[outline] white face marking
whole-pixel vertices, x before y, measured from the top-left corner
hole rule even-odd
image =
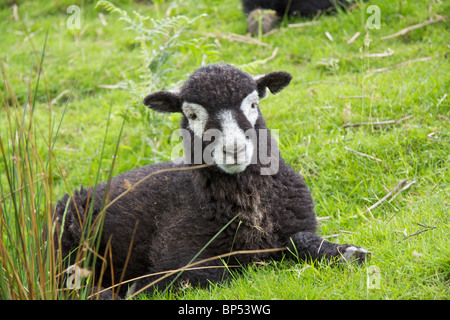
[[[259,99],[257,91],[256,90],[251,93],[245,98],[243,100],[241,104],[240,108],[243,113],[247,118],[253,127],[254,127],[257,119],[259,115],[258,112],[258,103]]]
[[[242,100],[239,111],[225,110],[220,111],[217,116],[221,124],[221,132],[217,129],[211,129],[205,132],[205,128],[209,118],[208,113],[204,107],[198,104],[187,102],[182,103],[182,111],[187,118],[189,123],[189,127],[197,137],[211,141],[207,136],[214,136],[214,143],[208,148],[207,157],[212,156],[213,162],[217,164],[219,168],[228,173],[233,174],[244,171],[251,162],[253,154],[255,153],[255,145],[253,140],[240,127],[236,120],[234,112],[242,112],[249,122],[254,127],[259,116],[258,103],[259,99],[257,90],[254,90]]]
[[[244,132],[239,126],[231,110],[223,110],[219,115],[222,127],[222,139],[219,140],[215,148],[214,155],[214,161],[221,169],[230,174],[237,173],[244,171],[251,162],[254,150],[253,143],[250,138],[249,140]]]
[[[202,137],[207,122],[209,117],[206,110],[203,106],[194,103],[184,102],[182,105],[182,110],[184,114],[187,118],[189,122],[189,126],[196,136]]]

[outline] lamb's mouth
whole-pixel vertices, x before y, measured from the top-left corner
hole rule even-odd
[[[235,174],[243,172],[247,168],[248,164],[249,163],[242,163],[240,164],[223,164],[217,165],[219,168],[227,173],[231,174]]]
[[[226,154],[219,153],[219,157],[216,157],[215,150],[217,149],[213,149],[211,153],[211,159],[215,165],[225,172],[229,174],[237,174],[245,171],[247,167],[251,164],[251,155],[245,154],[234,155],[231,157],[226,158]]]

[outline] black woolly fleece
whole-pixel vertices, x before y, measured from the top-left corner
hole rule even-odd
[[[152,273],[176,269],[185,266],[214,237],[214,241],[198,256],[197,261],[233,251],[290,247],[292,235],[305,232],[315,238],[316,220],[311,195],[302,177],[291,169],[280,156],[278,173],[271,175],[260,175],[260,164],[250,164],[244,172],[232,175],[213,167],[190,170],[179,170],[183,165],[167,162],[141,167],[122,174],[112,179],[108,195],[109,203],[140,180],[160,170],[164,171],[148,178],[112,204],[106,211],[99,253],[103,254],[110,239],[113,259],[113,273],[109,264],[103,275],[102,287],[107,287],[121,278],[132,240],[132,249],[124,280]],[[212,65],[195,72],[180,91],[182,99],[191,99],[204,105],[235,105],[250,92],[258,88],[253,77],[229,65]],[[64,258],[80,246],[81,222],[90,204],[93,200],[93,218],[102,211],[101,203],[109,186],[104,182],[96,186],[96,197],[92,200],[93,188],[82,188],[71,197],[67,194],[56,204],[56,224],[62,231],[61,253]],[[184,272],[181,278],[189,280],[193,285],[223,280],[224,270],[212,268]],[[234,256],[228,260],[230,265],[239,265],[270,258],[279,259],[282,255],[278,252]],[[269,90],[277,92],[285,85],[280,80],[286,73],[274,73],[266,79]],[[267,128],[260,112],[256,127]],[[155,278],[149,277],[137,283],[139,288]],[[95,273],[100,274],[101,262],[98,258]],[[165,92],[162,97],[163,101],[174,99]],[[157,284],[163,288],[174,277]],[[217,233],[234,218],[232,223],[221,233]],[[203,265],[222,265],[217,260]],[[76,255],[72,253],[70,263],[74,263]],[[163,108],[161,104],[156,103],[156,108]]]

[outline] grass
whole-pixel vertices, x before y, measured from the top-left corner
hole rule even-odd
[[[230,33],[243,35],[247,31],[239,1],[197,1],[195,6],[186,1],[155,1],[156,5],[122,0],[113,3],[133,16],[133,10],[156,19],[183,15],[194,20],[177,39],[183,46],[170,49],[171,54],[159,69],[145,71],[145,62],[150,58],[136,37],[136,29],[122,30],[128,26],[118,13],[95,7],[95,1],[10,1],[0,6],[1,60],[3,79],[1,83],[0,134],[3,150],[0,156],[1,262],[0,299],[58,299],[54,277],[59,273],[57,259],[42,248],[42,231],[51,216],[51,208],[62,194],[99,180],[107,180],[112,167],[114,175],[150,163],[169,160],[171,152],[170,134],[178,126],[179,116],[154,114],[138,104],[150,84],[156,89],[172,89],[203,63],[229,62],[256,75],[282,69],[293,74],[293,83],[280,94],[268,98],[261,103],[269,127],[279,129],[281,154],[292,167],[303,175],[312,192],[318,217],[331,217],[320,222],[320,234],[340,243],[353,243],[369,249],[373,254],[370,263],[381,270],[380,289],[367,289],[367,267],[348,266],[336,268],[284,261],[250,266],[229,282],[202,289],[188,287],[161,295],[138,297],[147,299],[449,299],[450,269],[449,210],[450,99],[448,95],[450,67],[448,59],[450,19],[416,29],[404,35],[385,40],[380,39],[402,29],[450,13],[450,5],[444,2],[400,1],[377,1],[381,14],[381,28],[368,30],[364,26],[368,16],[362,3],[355,11],[317,17],[317,24],[289,29],[288,24],[309,21],[302,18],[284,20],[276,33],[258,38],[264,45],[230,40]],[[405,179],[414,183],[391,201],[385,201],[369,212],[365,211]],[[81,29],[68,30],[66,8],[73,3],[81,8]],[[344,124],[403,119],[406,115],[412,117],[396,124],[343,128]],[[372,59],[366,55],[390,51],[394,54]],[[378,158],[380,162],[350,151],[344,147]],[[423,225],[437,227],[416,235]],[[352,43],[346,43],[357,31],[361,35]],[[143,77],[151,71],[155,78]],[[17,16],[12,7],[15,2],[17,6]],[[334,37],[331,42],[325,32]]]

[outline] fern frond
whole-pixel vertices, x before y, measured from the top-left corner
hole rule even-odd
[[[202,14],[192,19],[182,15],[174,16],[167,16],[166,18],[154,19],[143,15],[136,11],[129,13],[125,10],[120,9],[109,1],[98,1],[96,7],[101,7],[112,13],[113,12],[119,15],[118,19],[124,22],[124,26],[123,30],[131,31],[135,35],[134,39],[139,43],[140,55],[141,62],[138,68],[139,79],[138,83],[128,78],[128,90],[137,101],[130,106],[134,113],[144,112],[140,102],[143,95],[165,88],[168,84],[168,80],[170,73],[176,69],[175,62],[180,63],[180,59],[192,60],[193,56],[196,60],[196,63],[204,63],[207,57],[216,54],[210,45],[205,45],[202,41],[190,38],[186,40],[182,36],[188,28],[200,18],[207,14]],[[142,116],[148,119],[148,114]]]
[[[110,2],[108,1],[98,1],[96,5],[96,8],[101,7],[105,8],[108,12],[117,11],[123,12],[124,11],[120,9]]]

